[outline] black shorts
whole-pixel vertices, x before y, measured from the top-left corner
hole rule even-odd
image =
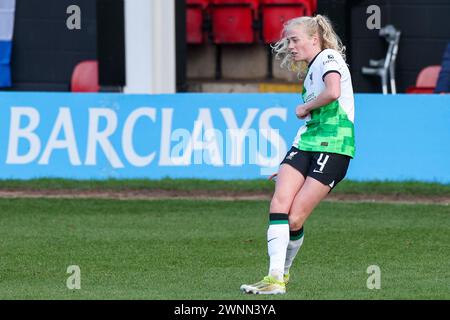
[[[351,158],[348,156],[334,153],[302,151],[295,147],[292,147],[288,152],[281,164],[289,164],[300,172],[305,178],[309,176],[319,181],[325,185],[327,185],[332,189],[345,177]]]

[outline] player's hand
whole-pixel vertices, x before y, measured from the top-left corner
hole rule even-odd
[[[296,109],[296,116],[300,119],[305,119],[310,113],[305,106],[306,105],[298,105]]]
[[[276,181],[277,179],[277,177],[278,173],[275,173],[271,175],[268,179],[270,181]]]

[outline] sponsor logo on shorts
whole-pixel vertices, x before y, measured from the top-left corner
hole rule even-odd
[[[290,155],[285,158],[288,160],[292,160],[293,158],[298,152],[292,152],[289,154]]]

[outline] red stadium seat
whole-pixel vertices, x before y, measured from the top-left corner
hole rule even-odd
[[[316,13],[317,9],[317,0],[311,0],[309,1],[311,10],[311,15],[314,15]]]
[[[415,86],[407,88],[406,93],[433,93],[436,86],[441,67],[440,65],[433,65],[424,68],[420,71],[416,80]]]
[[[99,83],[98,68],[98,62],[95,60],[86,60],[88,61],[83,61],[76,65],[72,74],[71,83],[71,92],[98,92],[100,89]]]
[[[210,1],[208,0],[187,0],[186,3],[187,7],[186,12],[186,35],[187,43],[192,44],[199,44],[203,43],[205,39],[204,34],[203,28],[205,17],[206,10]]]
[[[263,21],[262,30],[263,39],[265,43],[273,43],[280,40],[284,23],[293,18],[303,16],[308,16],[312,15],[311,2],[310,0],[261,0],[262,20]]]
[[[258,18],[259,11],[258,13],[259,0],[211,0],[212,35],[214,43],[221,44],[253,43],[256,38],[255,36],[254,23]]]
[[[434,87],[408,87],[406,93],[411,94],[433,94],[434,92]]]

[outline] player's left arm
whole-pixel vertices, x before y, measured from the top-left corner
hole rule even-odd
[[[336,100],[340,97],[341,93],[341,86],[340,81],[341,77],[340,73],[336,72],[329,72],[324,76],[325,89],[321,92],[317,98],[297,107],[296,112],[298,118],[303,119],[313,110],[319,108],[332,102]]]

